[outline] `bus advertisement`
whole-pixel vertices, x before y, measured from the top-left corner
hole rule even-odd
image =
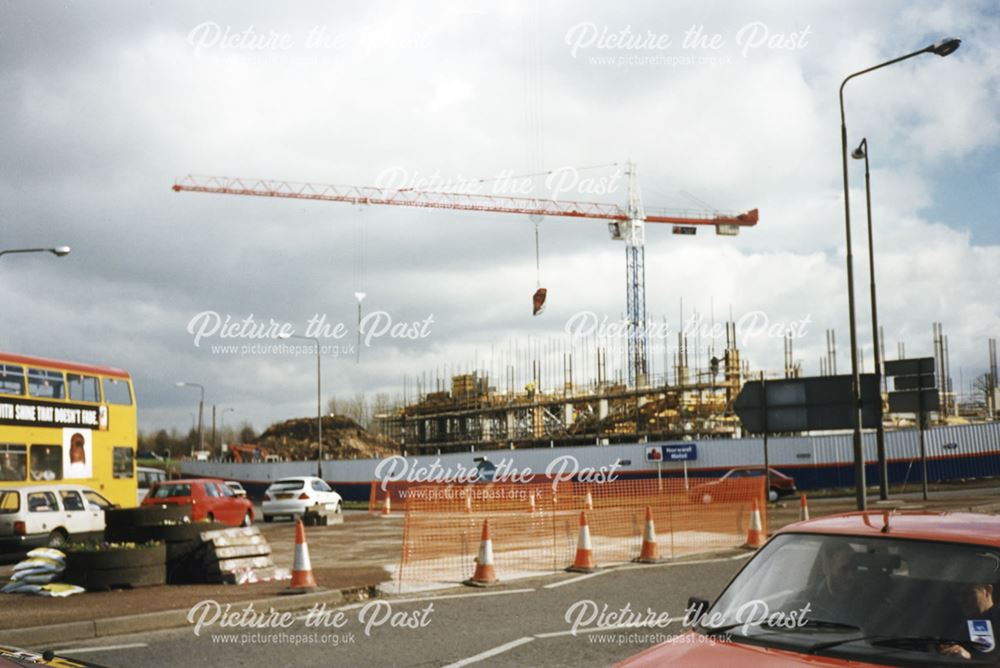
[[[124,507],[136,506],[137,492],[135,457],[137,441],[136,409],[131,379],[128,373],[120,369],[59,361],[0,352],[0,487],[40,485],[69,481],[91,487],[114,503]]]

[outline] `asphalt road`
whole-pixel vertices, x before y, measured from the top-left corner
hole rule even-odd
[[[627,607],[634,613],[668,613],[673,619],[682,616],[689,595],[714,598],[744,563],[749,553],[730,553],[724,556],[687,563],[619,567],[584,576],[566,574],[486,589],[451,590],[431,596],[377,599],[327,611],[328,628],[309,627],[301,614],[286,629],[220,628],[220,622],[210,625],[211,611],[197,635],[194,626],[131,636],[121,636],[64,645],[61,653],[113,667],[152,666],[172,667],[285,665],[290,666],[436,666],[477,664],[487,666],[606,666],[631,655],[669,635],[683,631],[679,622],[653,629],[601,630],[615,622],[600,615]],[[572,633],[573,620],[577,621],[577,634]]]

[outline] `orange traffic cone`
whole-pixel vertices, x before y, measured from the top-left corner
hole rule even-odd
[[[485,519],[483,525],[480,545],[478,555],[476,559],[476,565],[473,576],[464,582],[465,585],[483,587],[497,583],[498,580],[495,571],[493,560],[493,550],[488,519]]]
[[[590,573],[596,571],[596,565],[594,557],[586,511],[582,511],[580,517],[580,524],[578,542],[574,563],[565,570],[572,572]]]
[[[387,491],[387,495],[383,501],[382,509],[381,513],[381,517],[387,517],[391,515],[391,495]]]
[[[287,594],[299,594],[317,591],[318,589],[312,570],[303,522],[300,518],[296,524],[296,541],[291,583],[282,593]]]
[[[536,499],[534,490],[529,495],[529,510],[530,514],[534,515],[537,509],[536,506]]]
[[[760,512],[757,500],[753,498],[750,521],[750,525],[748,531],[747,540],[743,547],[755,549],[762,547],[766,540],[765,533],[763,529]]]
[[[800,496],[800,506],[799,521],[805,521],[810,519],[809,512],[806,495],[803,492]]]
[[[651,509],[648,505],[645,510],[645,526],[642,544],[640,554],[634,561],[640,563],[657,563],[661,561],[659,556],[656,532]]]
[[[586,494],[585,501],[585,508],[588,510],[593,510],[593,500],[591,492],[588,490]]]
[[[470,494],[466,493],[464,501],[464,508],[466,513],[472,513],[472,502]]]

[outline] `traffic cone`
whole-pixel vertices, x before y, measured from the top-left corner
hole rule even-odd
[[[467,493],[464,500],[464,509],[466,513],[472,513],[472,504],[471,495]]]
[[[312,570],[303,522],[300,518],[296,524],[296,541],[291,583],[282,593],[287,594],[298,594],[314,592],[318,589]]]
[[[810,519],[809,512],[806,495],[803,492],[800,496],[800,506],[799,521],[806,521]]]
[[[593,510],[593,500],[591,492],[588,490],[586,494],[585,501],[585,508],[588,510]]]
[[[464,581],[464,584],[471,586],[485,587],[497,583],[498,580],[495,571],[493,560],[493,549],[488,518],[483,524],[481,539],[478,556],[475,561],[476,565],[474,573],[470,579]]]
[[[387,492],[387,494],[383,502],[381,514],[380,516],[384,518],[391,516],[391,494]]]
[[[586,511],[582,511],[580,517],[580,524],[578,542],[574,563],[565,570],[572,572],[590,573],[596,571],[596,565],[594,557]]]
[[[642,544],[640,554],[634,561],[640,563],[657,563],[661,561],[658,551],[658,547],[656,533],[651,509],[648,505],[645,510],[645,526]]]
[[[534,515],[537,509],[536,504],[536,500],[535,493],[533,490],[529,495],[529,502],[530,514]]]
[[[766,539],[765,533],[763,529],[760,512],[757,500],[753,499],[751,512],[750,525],[748,531],[747,540],[743,547],[754,549],[761,547],[765,543]]]

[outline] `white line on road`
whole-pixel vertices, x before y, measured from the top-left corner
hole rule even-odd
[[[523,637],[518,639],[504,644],[446,666],[443,668],[460,668],[498,655],[522,645],[533,641],[535,637]]]
[[[360,602],[334,608],[330,611],[343,610],[350,610],[362,608],[373,600],[385,601],[391,604],[401,603],[399,604],[431,601],[505,595],[535,592],[535,588],[521,588],[516,589],[476,592],[457,594],[391,599],[373,598],[368,601]],[[299,620],[305,619],[309,614],[305,613],[293,618]]]
[[[740,554],[728,557],[685,561],[670,561],[654,564],[635,564],[615,566],[606,569],[544,585],[543,588],[552,589],[581,581],[604,574],[629,570],[648,569],[652,567],[677,567],[698,564],[716,563],[744,559],[753,555],[752,551],[745,554]]]
[[[564,585],[570,584],[585,580],[610,571],[606,570],[604,571],[597,571],[593,573],[586,574],[552,583],[542,586],[547,589],[552,589],[560,587]]]
[[[145,643],[134,643],[130,644],[126,644],[97,647],[86,647],[56,650],[57,656],[62,656],[86,653],[111,651],[127,649],[144,648],[149,646]]]

